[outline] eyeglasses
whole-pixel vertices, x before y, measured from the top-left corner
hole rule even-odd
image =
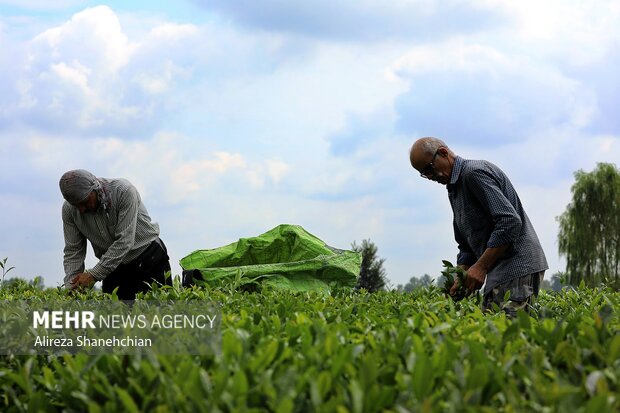
[[[430,179],[435,175],[434,164],[434,162],[436,158],[439,153],[439,150],[437,150],[434,155],[431,162],[424,167],[420,172],[420,176],[425,178]]]

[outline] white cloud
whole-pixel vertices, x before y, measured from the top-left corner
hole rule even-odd
[[[276,184],[284,180],[289,170],[288,164],[278,160],[250,161],[242,154],[217,151],[210,151],[207,144],[201,150],[195,150],[195,144],[188,138],[177,134],[161,133],[150,139],[138,141],[127,141],[116,138],[95,138],[88,140],[57,138],[34,136],[25,138],[21,147],[13,150],[27,151],[26,158],[34,162],[51,176],[59,176],[66,170],[76,168],[85,168],[100,176],[114,177],[121,176],[133,177],[139,183],[145,193],[163,203],[171,205],[186,202],[198,202],[204,196],[212,191],[234,191],[247,192],[248,187],[268,191],[274,190]]]
[[[112,9],[106,6],[98,6],[76,13],[67,23],[47,30],[33,39],[31,47],[31,59],[36,67],[39,60],[43,67],[50,62],[72,60],[78,61],[85,66],[95,70],[97,74],[105,75],[116,71],[127,64],[133,52],[134,47],[123,32],[117,16]]]
[[[161,94],[169,91],[173,84],[173,81],[177,74],[185,75],[186,71],[179,67],[169,60],[166,60],[163,65],[163,71],[161,67],[154,73],[148,73],[145,71],[138,73],[134,76],[135,82],[139,84],[144,91],[151,95]]]
[[[488,45],[472,43],[470,39],[459,38],[439,44],[416,47],[395,62],[392,69],[395,74],[410,82],[410,90],[398,98],[399,129],[404,132],[447,137],[489,145],[505,144],[520,141],[537,132],[560,126],[583,127],[589,124],[598,110],[596,96],[588,86],[564,73],[560,68],[548,62],[535,60],[527,54],[507,53]]]
[[[4,78],[0,83],[8,82],[1,87],[13,93],[4,96],[0,121],[15,123],[20,122],[43,129],[83,135],[128,132],[138,136],[153,129],[164,107],[170,108],[166,97],[177,80],[185,80],[191,77],[191,70],[185,67],[185,55],[195,53],[190,49],[179,48],[179,44],[199,35],[199,29],[193,25],[165,23],[155,27],[142,38],[129,40],[115,12],[107,6],[97,6],[77,13],[66,23],[46,30],[24,45],[25,50],[22,57],[13,49],[15,80]]]
[[[286,163],[279,160],[267,160],[266,162],[268,174],[273,181],[276,184],[282,180],[290,170],[290,166]]]
[[[435,43],[415,47],[406,54],[398,59],[392,64],[391,71],[392,76],[400,78],[404,75],[414,75],[437,71],[447,71],[471,73],[475,73],[486,70],[490,76],[494,75],[497,67],[502,67],[512,66],[510,59],[502,53],[492,47],[479,44],[469,43],[467,39],[457,38],[439,44]]]
[[[166,22],[152,29],[149,33],[145,40],[146,43],[150,43],[158,45],[161,45],[161,42],[165,42],[174,43],[181,40],[198,35],[200,30],[195,26],[191,24],[179,24]]]
[[[88,77],[90,70],[82,65],[78,62],[74,62],[74,66],[69,66],[63,62],[61,63],[51,65],[52,72],[57,75],[60,79],[76,86],[86,95],[91,95],[92,93],[88,85]]]
[[[502,5],[510,14],[515,16],[517,20],[517,31],[511,34],[517,39],[527,43],[530,53],[546,58],[552,57],[559,58],[571,64],[577,65],[592,64],[599,60],[612,48],[617,48],[617,40],[620,35],[620,2],[616,0],[578,1],[552,0],[541,2],[534,0],[515,1],[505,0]]]
[[[613,154],[614,153],[620,155],[620,138],[611,136],[604,136],[600,138],[600,142],[599,147],[601,152]]]

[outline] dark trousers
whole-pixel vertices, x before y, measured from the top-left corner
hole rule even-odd
[[[484,296],[483,305],[483,310],[490,312],[493,308],[494,303],[511,318],[516,317],[518,309],[522,309],[529,313],[530,309],[534,303],[538,295],[545,271],[530,274],[499,285],[495,287]],[[505,303],[504,298],[507,292],[510,292],[509,300]]]
[[[121,300],[131,300],[135,299],[136,293],[149,290],[151,283],[155,281],[163,285],[171,285],[171,277],[165,279],[165,273],[171,269],[166,247],[162,241],[159,239],[152,242],[143,253],[139,255],[136,259],[126,264],[121,264],[103,280],[102,285],[103,292],[110,293],[118,286],[117,295]]]

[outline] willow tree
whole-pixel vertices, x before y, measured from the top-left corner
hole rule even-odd
[[[618,289],[620,288],[620,171],[614,164],[598,163],[594,171],[588,173],[580,170],[575,173],[575,182],[572,187],[572,202],[568,205],[566,210],[558,219],[560,229],[558,237],[560,255],[566,257],[567,262],[566,273],[570,284],[577,285],[583,280],[586,285],[593,286],[605,283]]]

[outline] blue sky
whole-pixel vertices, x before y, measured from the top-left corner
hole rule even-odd
[[[445,187],[420,179],[408,163],[408,149],[421,136],[441,136],[459,156],[491,160],[510,176],[543,244],[550,266],[547,276],[565,267],[557,252],[557,218],[569,202],[574,170],[592,170],[597,163],[620,161],[620,75],[620,1],[523,1],[345,0],[293,3],[281,0],[245,1],[204,0],[109,2],[70,0],[0,0],[0,225],[0,258],[8,257],[16,276],[27,278],[42,275],[49,286],[58,285],[63,278],[59,178],[66,169],[85,168],[102,177],[126,177],[137,186],[170,251],[174,273],[181,272],[177,261],[195,249],[212,248],[267,231],[281,222],[298,224],[339,249],[368,238],[376,243],[392,284],[404,284],[411,276],[439,275],[442,259],[454,260],[456,249]],[[96,262],[89,249],[88,265]]]

